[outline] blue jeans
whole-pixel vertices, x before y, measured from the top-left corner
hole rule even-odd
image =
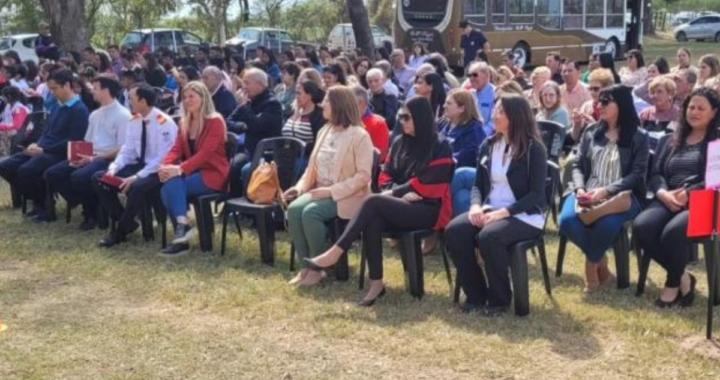
[[[163,185],[161,191],[162,200],[172,219],[175,220],[179,217],[186,217],[188,212],[188,197],[192,197],[211,194],[215,191],[207,187],[203,182],[200,172],[197,172],[186,177],[176,177],[170,180]]]
[[[626,213],[608,215],[599,219],[590,226],[585,226],[577,216],[575,209],[576,199],[575,194],[570,194],[564,202],[562,210],[559,218],[560,232],[581,249],[590,262],[597,263],[602,260],[606,251],[612,247],[625,222],[634,218],[640,213],[641,208],[634,196],[630,208]]]
[[[476,169],[471,167],[464,167],[456,169],[451,184],[451,195],[453,210],[453,217],[469,211],[471,200],[472,187],[474,186],[476,178]]]

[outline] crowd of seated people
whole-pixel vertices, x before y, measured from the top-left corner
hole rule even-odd
[[[201,47],[197,52],[160,50],[142,54],[108,45],[107,53],[88,48],[80,54],[55,52],[46,41],[38,47],[44,55],[39,65],[21,61],[16,52],[4,52],[0,69],[2,119],[0,123],[0,175],[15,200],[31,205],[26,218],[40,224],[55,222],[57,200],[82,210],[81,232],[106,229],[99,244],[110,249],[133,238],[149,204],[164,209],[173,225],[171,242],[158,254],[168,258],[188,254],[199,225],[192,221],[188,199],[220,193],[230,198],[245,197],[253,174],[253,161],[263,140],[274,138],[296,139],[304,144],[305,154],[295,162],[294,185],[281,191],[289,236],[301,265],[290,285],[317,286],[357,239],[363,239],[371,284],[359,305],[372,306],[386,291],[383,273],[383,238],[393,232],[428,230],[422,253],[431,254],[439,240],[447,244],[465,300],[459,309],[493,315],[507,311],[513,299],[508,270],[512,244],[545,234],[546,213],[557,202],[559,232],[585,255],[585,292],[592,292],[613,280],[606,253],[630,222],[639,248],[666,269],[667,279],[656,306],[690,306],[695,298],[696,278],[688,269],[690,243],[684,235],[688,222],[688,191],[703,188],[707,143],[717,137],[720,81],[720,62],[715,54],[703,55],[694,66],[689,49],[679,48],[674,68],[662,56],[647,64],[641,50],[629,51],[627,66],[617,71],[613,57],[606,53],[591,55],[585,72],[577,60],[563,58],[561,52],[548,52],[545,66],[536,67],[528,77],[508,51],[496,67],[480,58],[469,61],[461,81],[452,74],[444,56],[416,43],[408,51],[380,49],[373,58],[354,52],[299,47],[279,53],[262,47],[251,60],[231,49]],[[629,197],[629,207],[612,211],[587,225],[582,213],[616,197]],[[562,172],[557,200],[549,203],[546,184],[548,169],[558,162]],[[340,219],[346,227],[335,241],[328,241],[330,223]],[[544,126],[558,124],[562,133],[547,142]],[[93,148],[76,155],[68,152],[81,141]],[[238,151],[227,151],[229,141]]]

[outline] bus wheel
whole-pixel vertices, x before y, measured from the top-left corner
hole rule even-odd
[[[512,50],[515,58],[515,62],[518,67],[523,68],[528,65],[531,61],[531,51],[529,46],[524,42],[519,42],[515,44]]]
[[[613,37],[612,37],[606,41],[605,48],[605,52],[610,53],[611,53],[614,59],[619,59],[620,49],[619,43],[617,39]]]
[[[684,42],[687,41],[687,37],[685,33],[683,32],[679,32],[676,36],[676,40],[680,42]]]

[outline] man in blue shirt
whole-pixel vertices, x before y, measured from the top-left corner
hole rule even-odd
[[[476,99],[478,110],[482,118],[484,132],[486,136],[491,136],[494,132],[493,114],[495,97],[495,88],[490,81],[491,73],[490,68],[485,62],[476,62],[471,64],[468,70],[468,74],[473,93]]]
[[[464,67],[467,68],[469,64],[475,60],[478,55],[478,51],[480,51],[480,58],[486,62],[488,61],[487,54],[490,50],[490,45],[487,39],[481,31],[473,28],[467,20],[462,20],[459,24],[460,29],[462,30],[461,45],[463,55]]]
[[[89,112],[86,106],[74,92],[72,87],[73,73],[66,69],[61,69],[52,74],[47,83],[49,89],[61,105],[50,114],[46,128],[36,142],[28,145],[21,151],[0,161],[0,176],[17,189],[20,194],[33,201],[33,209],[29,215],[37,222],[46,222],[55,220],[55,216],[52,210],[46,210],[46,186],[43,176],[45,170],[63,160],[67,158],[67,146],[69,141],[78,141],[83,140],[88,126]]]

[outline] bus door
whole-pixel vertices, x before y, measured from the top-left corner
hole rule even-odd
[[[642,17],[644,0],[627,0],[627,11],[629,15],[629,20],[626,20],[627,24],[626,25],[626,44],[627,50],[637,49],[640,47],[642,32],[642,26],[643,22]]]

